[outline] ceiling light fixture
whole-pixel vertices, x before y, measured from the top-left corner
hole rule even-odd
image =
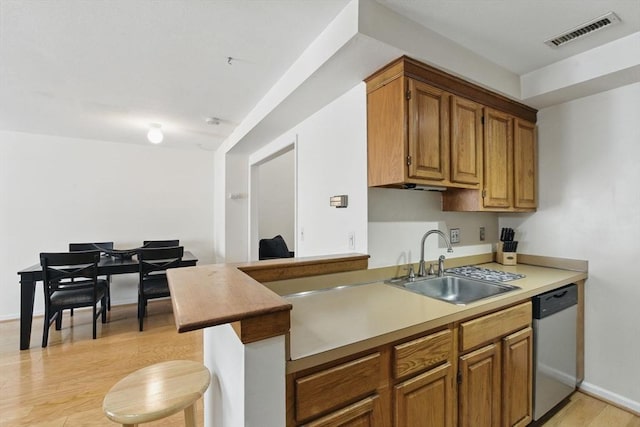
[[[220,123],[220,119],[216,117],[207,117],[205,120],[206,123],[210,125],[219,125]]]
[[[163,140],[163,134],[161,129],[161,125],[157,123],[151,123],[150,126],[149,130],[147,134],[148,141],[154,144],[158,144],[162,142]]]

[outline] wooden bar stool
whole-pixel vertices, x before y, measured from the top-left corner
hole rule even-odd
[[[165,418],[184,409],[185,423],[186,427],[196,427],[195,402],[201,397],[208,387],[210,382],[210,374],[207,368],[198,362],[183,360],[158,363],[138,370],[128,375],[113,386],[106,395],[103,402],[103,411],[110,420],[120,423],[124,426],[132,426]]]

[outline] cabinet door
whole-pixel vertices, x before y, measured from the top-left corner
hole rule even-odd
[[[514,205],[516,208],[529,209],[535,209],[537,205],[536,192],[536,157],[537,157],[535,124],[519,119],[515,119],[514,130]]]
[[[502,419],[504,427],[519,426],[523,427],[529,424],[532,420],[532,329],[530,327],[503,338],[503,369],[502,406],[503,410]]]
[[[491,344],[459,358],[459,386],[458,390],[459,406],[459,427],[494,427],[500,425],[501,376],[499,344]]]
[[[340,410],[334,412],[307,424],[304,426],[311,427],[367,427],[382,426],[381,415],[381,408],[379,404],[379,397],[376,395],[362,400]]]
[[[449,362],[442,366],[433,369],[404,382],[396,386],[394,390],[395,399],[394,427],[453,427],[453,396],[452,367]]]
[[[484,183],[483,204],[484,208],[509,208],[513,206],[513,145],[512,116],[489,108],[485,108],[484,141]]]
[[[451,96],[451,131],[450,154],[450,181],[455,183],[472,184],[480,185],[482,166],[482,114],[483,108],[480,104],[454,96]]]
[[[368,168],[368,186],[376,186],[401,183],[405,181],[407,168],[407,130],[406,117],[407,113],[406,84],[404,78],[397,78],[387,84],[367,94],[367,138]]]
[[[410,93],[409,106],[408,140],[410,157],[408,174],[410,178],[418,178],[438,182],[447,180],[449,175],[448,165],[449,159],[449,94],[426,84],[409,79],[409,89]]]

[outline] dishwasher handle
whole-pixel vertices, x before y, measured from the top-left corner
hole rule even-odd
[[[559,294],[555,294],[551,296],[554,298],[561,298],[567,294],[568,292],[568,290],[565,290]]]

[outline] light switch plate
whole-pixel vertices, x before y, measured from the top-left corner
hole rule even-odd
[[[330,197],[330,206],[333,207],[340,208],[344,208],[348,207],[348,195],[336,195],[338,196],[334,196]]]

